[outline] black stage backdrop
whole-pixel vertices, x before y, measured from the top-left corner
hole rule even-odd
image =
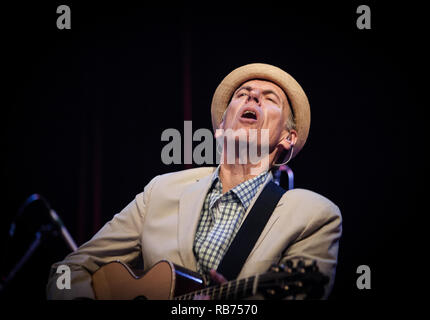
[[[421,72],[422,44],[424,40],[422,9],[410,3],[385,6],[380,3],[307,3],[302,4],[265,2],[236,5],[208,2],[199,6],[144,6],[122,1],[117,3],[53,2],[25,3],[20,1],[16,6],[2,6],[3,97],[2,108],[2,155],[1,178],[3,185],[1,231],[2,257],[1,276],[5,277],[30,244],[35,232],[46,219],[46,213],[40,205],[30,205],[18,221],[14,238],[8,238],[9,227],[25,199],[33,193],[43,194],[61,217],[78,245],[82,244],[134,198],[155,175],[185,169],[186,165],[163,165],[160,154],[165,142],[161,141],[161,133],[168,128],[176,128],[183,134],[184,120],[192,120],[193,132],[199,128],[211,128],[210,105],[213,92],[223,77],[236,67],[253,62],[262,62],[277,65],[293,75],[307,92],[311,104],[312,118],[309,138],[304,150],[289,164],[295,174],[295,187],[309,189],[324,195],[338,205],[343,215],[343,235],[340,245],[338,272],[331,300],[376,299],[409,296],[410,292],[398,289],[403,283],[413,282],[422,275],[412,250],[419,241],[415,235],[417,212],[414,172],[416,165],[412,158],[422,129],[415,122],[424,106],[418,99],[418,76]],[[19,299],[24,295],[42,301],[50,264],[63,258],[68,251],[61,238],[47,234],[42,244],[4,292],[6,298]],[[62,3],[71,8],[71,30],[60,30],[56,28],[57,8]],[[367,4],[371,10],[371,30],[359,30],[356,25],[359,4]],[[356,285],[359,265],[368,265],[371,270],[371,290],[359,290]]]

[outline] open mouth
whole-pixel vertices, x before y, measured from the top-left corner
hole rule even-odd
[[[245,110],[242,115],[241,117],[243,118],[257,120],[257,116],[255,112],[250,110]]]

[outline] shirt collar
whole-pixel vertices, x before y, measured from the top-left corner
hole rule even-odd
[[[271,171],[265,171],[259,175],[243,182],[231,189],[226,193],[231,193],[235,194],[242,204],[246,210],[247,210],[252,200],[259,189],[269,179],[273,178]],[[213,174],[212,178],[211,191],[216,187],[222,195],[222,184],[219,176],[220,164]]]

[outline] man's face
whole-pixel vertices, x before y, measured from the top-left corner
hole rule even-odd
[[[287,98],[283,90],[272,82],[261,80],[252,80],[242,84],[234,93],[227,110],[222,126],[223,130],[231,129],[235,131],[240,129],[244,129],[249,132],[248,129],[257,129],[259,133],[261,129],[269,129],[269,148],[271,150],[289,134],[286,128],[286,121],[290,111]]]

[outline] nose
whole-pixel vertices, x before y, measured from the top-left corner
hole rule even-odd
[[[249,94],[249,99],[248,99],[249,101],[253,100],[258,104],[260,104],[260,99],[261,101],[260,97],[261,93],[260,90],[254,90],[256,89],[252,90]]]

